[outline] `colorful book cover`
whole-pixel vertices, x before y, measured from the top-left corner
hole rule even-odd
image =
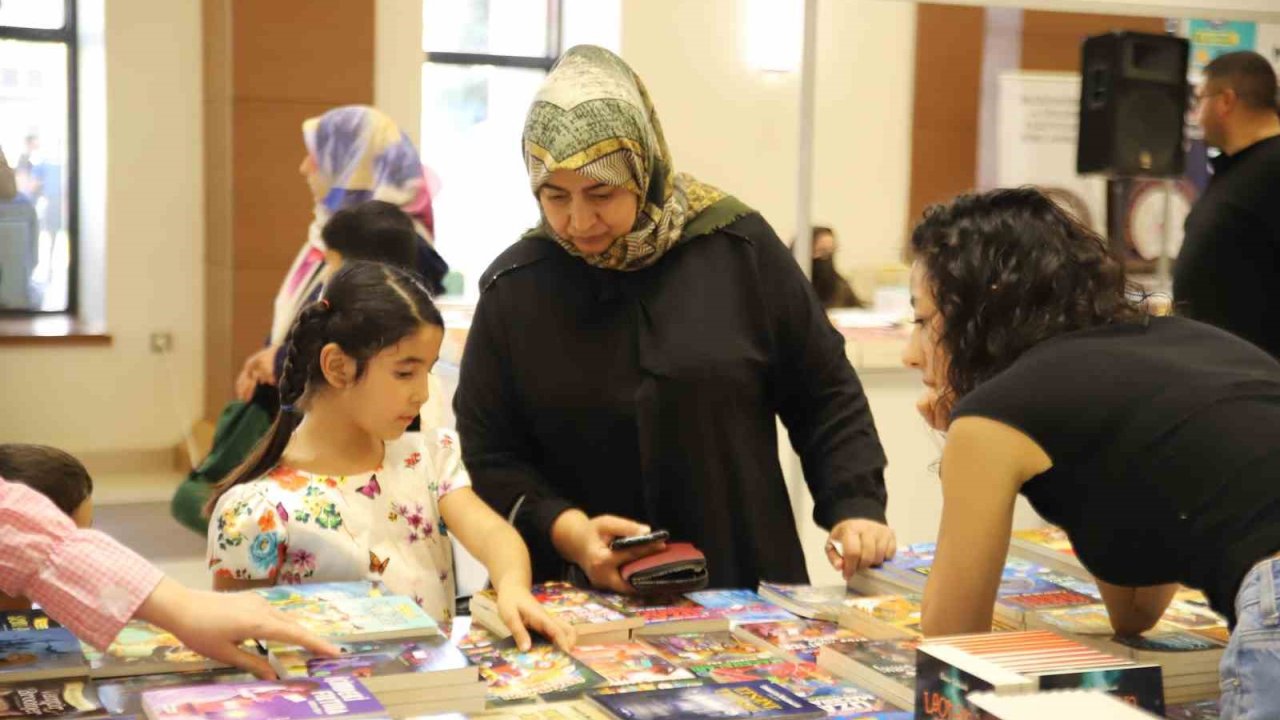
[[[601,594],[561,582],[536,584],[530,591],[548,613],[578,628],[616,623],[642,625],[636,618],[612,606]],[[497,599],[493,589],[486,589],[473,596],[473,602],[495,611]]]
[[[197,672],[138,676],[113,679],[95,682],[98,699],[105,710],[114,716],[143,714],[142,697],[143,692],[164,687],[180,687],[232,683],[245,683],[255,681],[254,677],[250,674],[234,670],[217,670]]]
[[[736,623],[760,622],[795,619],[795,615],[777,606],[767,602],[756,593],[746,589],[730,589],[726,590],[710,590],[688,593],[686,597],[705,607],[716,611]]]
[[[699,686],[708,684],[712,682],[706,678],[695,677],[690,679],[668,680],[657,682],[649,682],[624,685],[602,686],[591,691],[595,694],[621,694],[654,690],[669,689]]]
[[[1162,717],[1165,709],[1162,672],[1159,666],[1153,664],[1109,669],[1099,669],[1045,673],[1039,675],[1039,689],[1043,691],[1077,689],[1100,690]]]
[[[352,581],[272,586],[253,590],[274,606],[280,608],[320,601],[329,601],[384,596],[389,594],[382,582],[364,581]]]
[[[696,720],[703,718],[814,718],[825,716],[820,708],[771,683],[758,681],[752,682],[684,688],[617,695],[591,695],[592,699],[620,720],[654,720],[661,718]]]
[[[95,677],[105,677],[153,674],[163,672],[182,672],[225,667],[222,663],[208,659],[183,645],[176,637],[167,631],[145,622],[134,620],[127,624],[104,653],[82,642],[82,650],[90,666],[90,674]]]
[[[775,684],[821,708],[828,715],[848,715],[901,710],[895,706],[871,692],[855,685],[838,679],[810,663],[792,663],[791,662],[740,668],[723,668],[711,671],[710,678],[720,683],[748,682],[762,680]]]
[[[1059,553],[1069,558],[1075,559],[1075,553],[1067,534],[1062,529],[1052,526],[1039,528],[1012,531],[1013,538],[1053,553]]]
[[[832,644],[830,648],[873,671],[887,680],[908,687],[914,687],[916,675],[916,649],[919,644],[918,639],[906,639],[902,640],[886,640]]]
[[[0,631],[0,682],[12,682],[63,677],[88,676],[88,666],[81,648],[80,641],[65,628],[52,628],[43,630]]]
[[[654,625],[663,623],[720,619],[724,616],[718,611],[703,606],[684,596],[663,596],[647,598],[640,596],[630,596],[611,594],[601,594],[604,600],[621,611],[642,618],[646,625]]]
[[[1205,652],[1210,651],[1222,651],[1224,644],[1186,631],[1174,631],[1170,632],[1150,633],[1139,636],[1118,636],[1114,638],[1114,642],[1140,651],[1170,653]]]
[[[905,595],[884,595],[850,599],[845,602],[845,607],[864,614],[874,619],[916,636],[922,635],[921,625],[922,615],[921,597],[917,594],[907,594]]]
[[[61,627],[59,623],[49,617],[41,610],[33,609],[28,610],[0,611],[0,631],[46,630],[47,629]]]
[[[705,675],[715,668],[748,666],[776,662],[777,658],[770,653],[754,645],[740,640],[727,631],[707,633],[694,633],[645,637],[646,642],[653,646],[674,663],[689,670],[697,675]]]
[[[73,718],[99,716],[103,714],[103,709],[91,687],[83,680],[45,680],[28,683],[9,684],[0,686],[0,718]]]
[[[804,617],[833,621],[837,620],[845,600],[856,596],[843,585],[819,586],[762,582],[757,590],[761,597]]]
[[[575,659],[549,644],[535,644],[528,652],[521,652],[511,638],[491,642],[481,641],[465,647],[464,651],[474,664],[479,666],[481,676],[488,685],[488,696],[491,701],[504,702],[524,700],[540,696],[547,701],[573,698],[604,683],[604,679]]]
[[[396,640],[343,643],[338,645],[342,654],[334,658],[316,657],[308,651],[298,648],[272,651],[272,664],[283,677],[328,677],[338,675],[349,675],[363,678],[428,674],[462,670],[473,665],[466,656],[441,635],[415,640]]]
[[[403,596],[380,596],[375,597],[341,598],[310,601],[280,606],[281,611],[316,635],[335,640],[353,640],[392,637],[418,637],[440,633],[434,619],[411,599]]]
[[[365,718],[386,716],[386,710],[359,681],[349,677],[299,678],[278,681],[262,681],[247,683],[163,688],[143,693],[143,703],[150,720],[314,720],[320,718]]]
[[[1096,603],[1085,605],[1041,611],[1036,614],[1036,624],[1055,631],[1079,635],[1092,635],[1110,637],[1115,634],[1105,605]]]
[[[1101,594],[1095,582],[1094,582],[1051,570],[1045,570],[1040,575],[1041,579],[1052,583],[1062,588],[1076,592],[1094,598],[1096,602],[1101,600]]]
[[[1189,602],[1173,600],[1162,617],[1162,621],[1180,628],[1190,630],[1203,630],[1221,627],[1225,628],[1226,624],[1223,618],[1209,608]]]
[[[751,634],[782,653],[804,662],[815,663],[817,654],[824,645],[836,642],[866,640],[865,636],[829,621],[806,619],[791,620],[744,624],[739,626],[739,631]]]
[[[931,720],[948,720],[965,717],[978,717],[977,711],[967,700],[968,693],[994,689],[994,685],[990,682],[963,670],[931,654],[919,652],[916,664],[915,705],[916,717]]]
[[[571,651],[572,656],[602,677],[611,685],[625,685],[683,679],[695,679],[693,673],[672,663],[654,648],[641,641],[601,645],[579,645]]]

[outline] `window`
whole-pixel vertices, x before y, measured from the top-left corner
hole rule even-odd
[[[437,248],[453,270],[462,274],[464,295],[477,296],[479,275],[498,254],[538,221],[538,210],[529,187],[521,153],[520,139],[527,110],[543,78],[563,50],[578,43],[592,43],[618,50],[620,0],[424,0],[421,149],[423,159],[437,182],[433,203]]]
[[[0,313],[72,312],[76,310],[76,250],[77,194],[75,73],[76,41],[74,0],[5,0],[0,6],[0,147],[15,175],[17,195],[11,198],[0,197]]]

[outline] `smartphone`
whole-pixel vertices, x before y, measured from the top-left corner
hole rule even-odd
[[[667,540],[670,535],[668,531],[664,530],[658,530],[646,534],[624,537],[615,538],[610,544],[610,549],[616,551]]]

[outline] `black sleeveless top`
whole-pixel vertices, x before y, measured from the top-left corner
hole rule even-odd
[[[1235,625],[1235,594],[1250,566],[1280,549],[1280,363],[1260,349],[1221,330],[1190,320],[1170,317],[1096,328],[1062,335],[1035,346],[1004,371],[960,400],[953,417],[980,416],[1003,422],[1027,434],[1050,456],[1054,467],[1023,484],[1022,492],[1041,516],[1066,530],[1082,563],[1101,580],[1121,586],[1142,586],[1176,582],[1205,591],[1213,608]]]

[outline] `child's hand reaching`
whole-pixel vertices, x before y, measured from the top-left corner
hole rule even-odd
[[[532,595],[527,584],[509,583],[496,587],[498,611],[501,618],[511,632],[520,650],[527,651],[532,645],[529,629],[534,630],[545,636],[561,649],[567,651],[572,648],[576,640],[576,632],[571,626],[551,616]]]

